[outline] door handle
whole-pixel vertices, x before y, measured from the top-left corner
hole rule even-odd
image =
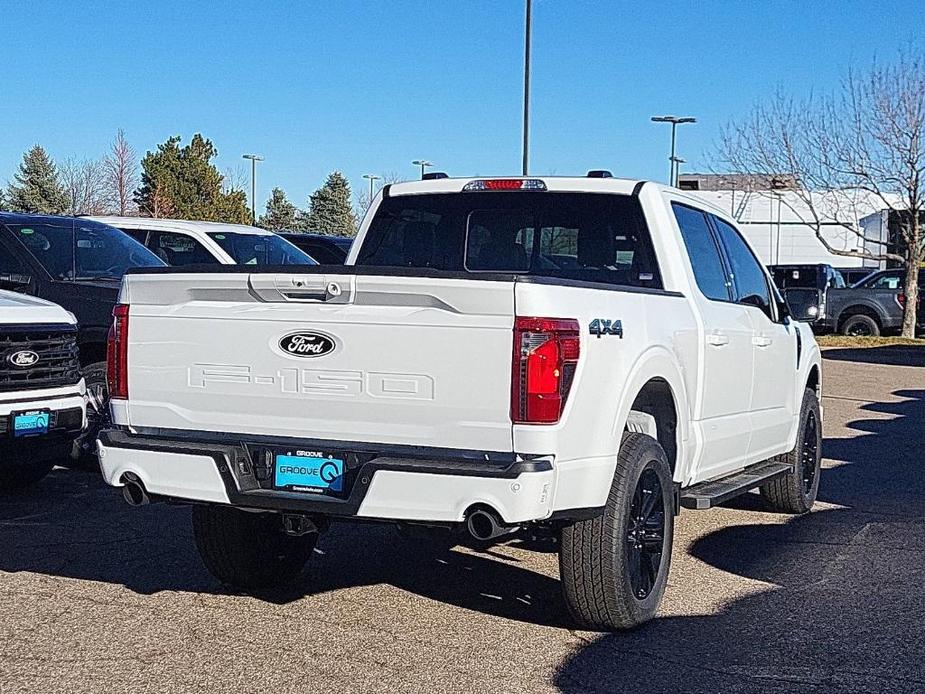
[[[759,347],[766,347],[771,345],[773,341],[770,337],[764,336],[759,335],[752,338],[752,344]]]
[[[715,346],[726,346],[729,342],[729,338],[727,335],[720,333],[712,333],[707,335],[706,339],[708,344]]]

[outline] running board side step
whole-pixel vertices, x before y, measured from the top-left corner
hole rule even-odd
[[[730,476],[697,484],[681,491],[680,503],[683,508],[699,510],[708,509],[765,484],[777,478],[792,472],[792,465],[774,461],[766,461],[752,466]]]

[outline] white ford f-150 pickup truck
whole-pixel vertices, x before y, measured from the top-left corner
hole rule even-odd
[[[728,215],[674,188],[599,175],[581,178],[436,179],[384,187],[364,220],[346,266],[131,269],[124,281],[109,343],[113,427],[98,439],[104,478],[137,505],[160,497],[193,502],[194,535],[204,563],[218,579],[244,590],[261,590],[295,579],[329,521],[356,519],[455,528],[482,543],[524,529],[558,536],[564,599],[580,626],[606,630],[632,627],[653,616],[667,584],[675,517],[680,507],[703,509],[758,487],[770,506],[790,513],[808,512],[817,495],[821,449],[820,353],[809,328],[792,320],[765,270]]]
[[[57,463],[69,460],[74,441],[84,428],[86,419],[85,384],[81,375],[77,342],[77,322],[74,316],[54,303],[9,291],[0,291],[0,493],[20,488],[43,479]]]

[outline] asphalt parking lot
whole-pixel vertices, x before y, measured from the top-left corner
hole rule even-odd
[[[560,601],[554,546],[516,542],[482,553],[402,537],[386,526],[337,525],[322,541],[297,590],[272,602],[228,594],[205,573],[192,544],[188,508],[158,505],[133,510],[91,473],[60,469],[28,494],[0,497],[0,692],[233,691],[750,692],[920,692],[925,690],[925,357],[888,351],[828,350],[824,370],[825,458],[819,504],[811,514],[796,518],[765,512],[754,494],[709,512],[684,512],[679,520],[669,588],[659,618],[631,634],[605,635],[573,631]]]

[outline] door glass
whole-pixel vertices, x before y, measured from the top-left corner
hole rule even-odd
[[[731,269],[738,302],[759,308],[773,321],[773,315],[769,287],[766,276],[760,264],[738,232],[731,226],[720,219],[711,215],[726,250]]]
[[[181,266],[201,264],[218,264],[217,260],[195,239],[184,234],[158,231],[151,231],[148,247],[163,261],[172,266]]]
[[[696,209],[674,203],[672,205],[698,286],[703,294],[710,299],[727,301],[731,299],[729,286],[719,251],[704,213]]]
[[[0,244],[0,275],[23,275],[28,274],[28,270],[21,261],[6,248]]]
[[[892,290],[901,288],[902,284],[901,277],[897,274],[886,274],[879,277],[869,285],[871,288],[882,289],[888,289]]]

